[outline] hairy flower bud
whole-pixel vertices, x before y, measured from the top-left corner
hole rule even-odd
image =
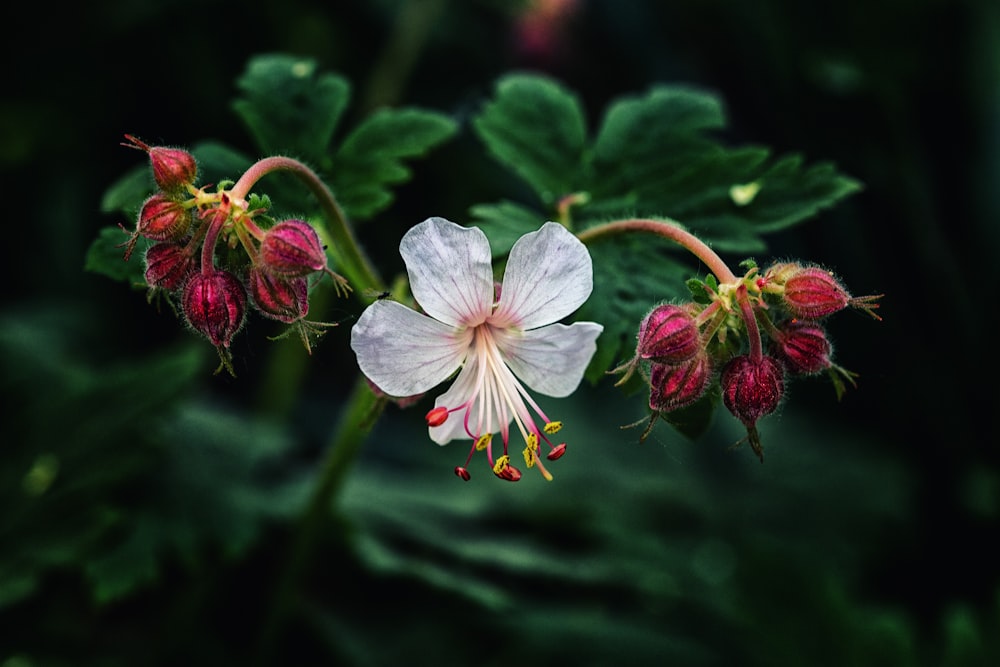
[[[231,273],[221,270],[214,270],[208,273],[200,272],[193,275],[184,288],[182,300],[182,308],[187,320],[192,327],[204,335],[217,347],[228,348],[233,337],[239,330],[244,322],[247,296],[242,283]]]
[[[195,262],[194,257],[185,243],[173,242],[161,242],[152,245],[147,250],[145,256],[145,280],[150,287],[156,287],[171,291],[180,289],[195,270]]]
[[[189,209],[185,208],[183,204],[172,199],[162,193],[156,193],[146,200],[140,211],[136,231],[140,235],[153,240],[162,241],[176,240],[184,236],[190,228],[192,217]]]
[[[729,411],[745,425],[751,427],[755,425],[758,419],[773,412],[777,407],[783,395],[784,387],[784,371],[779,361],[771,356],[764,355],[756,362],[748,355],[740,355],[731,359],[723,368],[720,379],[723,401]]]
[[[186,150],[156,146],[152,147],[131,135],[124,135],[129,142],[125,145],[145,151],[149,157],[155,182],[164,191],[170,193],[176,193],[184,190],[187,185],[193,184],[197,176],[197,164],[193,155]]]
[[[786,367],[792,374],[811,375],[830,368],[832,347],[822,326],[815,322],[793,319],[781,326],[772,346],[772,352]]]
[[[317,271],[326,270],[327,266],[325,251],[315,230],[307,221],[293,219],[280,222],[265,232],[260,249],[260,260],[265,269],[276,275],[287,277],[301,277]]]
[[[783,296],[784,302],[790,312],[797,318],[816,320],[844,309],[851,301],[851,297],[840,283],[830,272],[818,267],[806,267],[792,273],[785,282]]]
[[[268,318],[287,323],[295,322],[306,316],[309,307],[308,296],[308,281],[305,277],[295,278],[285,278],[273,275],[257,266],[253,266],[248,270],[247,281],[250,295],[258,311]]]
[[[638,337],[638,353],[641,358],[662,364],[678,364],[688,361],[702,348],[699,330],[693,316],[683,307],[672,304],[663,304],[653,309],[644,319],[640,325]]]
[[[682,364],[674,365],[653,363],[650,370],[650,393],[649,404],[651,409],[661,412],[670,412],[693,404],[704,394],[709,384],[712,374],[711,362],[707,354],[702,352]]]

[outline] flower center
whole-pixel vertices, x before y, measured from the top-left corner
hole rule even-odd
[[[498,344],[497,335],[501,330],[486,322],[473,327],[469,354],[464,363],[473,365],[476,375],[472,384],[472,390],[463,403],[455,407],[439,406],[428,412],[427,419],[429,426],[438,426],[444,423],[450,413],[461,413],[466,434],[474,441],[465,465],[467,466],[475,452],[485,450],[494,474],[503,479],[515,481],[520,478],[520,472],[510,464],[508,449],[512,421],[525,443],[523,454],[527,467],[537,467],[548,481],[553,477],[542,464],[538,454],[540,442],[546,442],[550,448],[547,458],[554,461],[565,453],[565,443],[554,446],[547,436],[558,432],[563,424],[549,419],[509,368]],[[494,460],[492,449],[493,429],[498,427],[503,445],[503,454]],[[466,467],[457,467],[456,474],[464,479],[468,478]],[[543,426],[538,428],[533,412],[542,420]]]

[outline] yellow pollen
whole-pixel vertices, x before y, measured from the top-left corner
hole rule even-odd
[[[537,451],[538,447],[538,435],[535,433],[529,433],[525,441],[528,449],[533,451]]]
[[[497,459],[493,467],[493,471],[496,475],[500,475],[509,465],[509,455],[505,454]]]
[[[525,462],[528,468],[534,467],[536,460],[536,456],[534,451],[529,444],[523,451]]]
[[[546,434],[554,434],[560,431],[562,427],[562,421],[553,421],[545,424],[543,429]]]
[[[483,451],[491,443],[492,437],[492,433],[486,433],[481,436],[476,440],[475,447],[477,451]]]

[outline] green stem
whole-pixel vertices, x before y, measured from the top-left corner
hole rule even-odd
[[[332,505],[342,488],[347,472],[357,457],[374,421],[369,418],[379,401],[363,377],[359,375],[326,450],[326,457],[322,464],[317,482],[305,509],[300,517],[286,563],[281,573],[270,615],[260,637],[260,650],[257,654],[264,664],[270,664],[269,659],[289,617],[296,607],[301,579],[310,566],[317,542],[327,528]]]

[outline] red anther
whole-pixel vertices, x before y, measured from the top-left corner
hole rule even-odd
[[[560,458],[565,454],[566,450],[566,443],[561,443],[553,448],[547,455],[547,459],[554,461]]]
[[[454,470],[455,474],[459,477],[464,481],[469,481],[471,476],[467,469],[461,466],[456,466]]]
[[[425,417],[428,426],[435,427],[444,424],[448,417],[449,413],[448,409],[443,406],[439,406],[430,410]]]
[[[513,466],[507,465],[501,470],[495,473],[497,477],[508,481],[515,482],[520,480],[522,475],[521,471]]]

